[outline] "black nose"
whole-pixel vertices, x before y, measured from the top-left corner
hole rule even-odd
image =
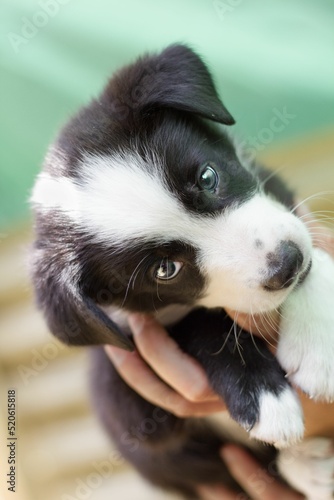
[[[267,253],[267,261],[269,276],[263,283],[264,290],[273,291],[277,291],[277,290],[289,287],[294,281],[300,270],[303,262],[303,254],[297,245],[291,241],[281,241],[275,252]]]

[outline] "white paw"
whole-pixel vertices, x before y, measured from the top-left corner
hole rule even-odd
[[[278,448],[285,447],[290,445],[298,441],[303,437],[304,429],[302,409],[298,398],[294,391],[288,387],[277,396],[268,392],[261,394],[260,399],[260,412],[259,419],[250,432],[250,436],[259,440],[272,444]]]
[[[280,336],[277,353],[277,357],[281,365],[288,375],[290,381],[298,386],[311,397],[318,399],[323,399],[330,402],[334,400],[334,262],[329,255],[319,249],[315,249],[312,268],[310,274],[302,285],[291,293],[282,307],[282,318]]]
[[[308,500],[329,500],[333,498],[334,486],[334,451],[333,440],[326,438],[313,438],[304,441],[290,448],[280,451],[277,462],[278,468],[281,474],[292,486],[305,495]]]

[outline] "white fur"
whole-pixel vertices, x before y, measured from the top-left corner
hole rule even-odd
[[[156,311],[154,315],[158,322],[165,326],[169,326],[179,321],[183,318],[190,312],[192,308],[188,306],[179,304],[173,304],[160,309]],[[128,329],[128,317],[130,313],[126,310],[115,306],[100,306],[101,309],[115,322],[123,329]]]
[[[228,215],[217,218],[214,232],[207,235],[201,242],[202,258],[203,267],[208,269],[209,285],[201,304],[207,307],[217,307],[222,306],[242,312],[255,313],[271,310],[280,305],[290,290],[284,289],[273,293],[265,291],[259,284],[266,278],[268,272],[266,258],[267,252],[274,252],[278,243],[283,240],[292,240],[298,245],[304,255],[305,267],[309,261],[311,249],[311,240],[304,225],[297,218],[293,216],[280,204],[265,196],[257,195],[236,209],[229,211]],[[258,238],[264,246],[256,249],[255,242]]]
[[[277,396],[269,392],[261,394],[260,399],[260,413],[258,423],[254,426],[250,432],[250,436],[265,442],[274,444],[277,448],[286,447],[298,441],[302,438],[304,432],[303,415],[301,406],[298,397],[292,389],[286,388]]]
[[[152,168],[137,155],[129,153],[125,158],[121,155],[107,156],[86,156],[81,169],[84,180],[80,183],[65,177],[56,178],[44,173],[40,174],[32,195],[32,202],[43,210],[57,209],[66,215],[78,226],[89,231],[96,240],[114,245],[123,245],[126,240],[139,239],[143,242],[154,239],[163,242],[168,241],[172,238],[179,238],[192,217],[183,211],[181,204],[166,187],[158,165],[152,174]]]
[[[54,172],[58,176],[62,175],[66,176],[66,173],[68,169],[68,163],[66,155],[62,150],[55,145],[51,145],[48,151],[44,161],[44,169],[50,173]]]
[[[334,261],[327,253],[320,249],[313,249],[313,265],[309,275],[303,284],[288,297],[282,308],[282,318],[280,338],[278,347],[277,356],[282,366],[288,374],[291,381],[312,397],[324,399],[330,401],[334,401]]]
[[[277,461],[278,468],[283,477],[296,489],[306,495],[307,500],[330,500],[333,498],[334,486],[334,453],[333,440],[326,438],[311,438],[280,452]]]
[[[80,170],[84,179],[79,182],[65,177],[55,177],[45,173],[40,174],[33,192],[32,201],[38,210],[46,212],[53,209],[59,210],[80,228],[89,232],[95,240],[122,248],[128,240],[168,242],[174,239],[183,241],[197,248],[200,268],[207,276],[209,285],[201,304],[210,307],[227,307],[245,312],[257,312],[271,309],[281,304],[289,291],[285,290],[269,294],[262,289],[261,283],[267,272],[266,254],[274,251],[281,240],[291,240],[297,243],[303,252],[307,262],[310,249],[310,238],[303,224],[280,204],[260,193],[238,207],[233,207],[216,216],[199,216],[187,211],[175,194],[170,191],[163,177],[163,170],[155,158],[155,165],[146,162],[134,152],[126,155],[102,156],[86,156]],[[255,239],[261,240],[263,248],[256,248]]]
[[[79,224],[81,219],[80,217],[82,202],[80,190],[80,186],[73,181],[73,180],[66,177],[55,177],[47,173],[43,172],[38,175],[31,198],[32,204],[47,212],[47,211],[55,209],[59,210],[71,218],[71,219]]]
[[[128,328],[128,319],[129,313],[127,310],[114,306],[110,305],[106,306],[100,306],[102,305],[98,306],[125,332]]]

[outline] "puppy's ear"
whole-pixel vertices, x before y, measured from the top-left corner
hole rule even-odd
[[[60,272],[56,273],[52,265],[41,261],[34,262],[33,269],[33,278],[38,304],[43,311],[48,325],[53,334],[66,344],[77,345],[87,345],[110,344],[132,351],[134,347],[133,343],[109,317],[88,297],[81,291],[77,283],[75,272],[69,268],[63,267]]]
[[[139,60],[134,64],[123,69],[110,82],[106,92],[124,106],[128,107],[134,114],[150,111],[160,107],[171,108],[189,112],[226,125],[231,125],[235,123],[234,119],[222,103],[217,93],[211,76],[206,66],[198,55],[185,45],[171,45],[160,54],[156,56],[148,56]]]

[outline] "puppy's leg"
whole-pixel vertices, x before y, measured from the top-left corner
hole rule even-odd
[[[264,342],[243,331],[233,332],[234,326],[232,321],[223,310],[212,310],[198,309],[190,314],[180,323],[173,328],[171,333],[184,350],[196,358],[203,366],[208,376],[212,387],[224,400],[233,419],[250,432],[250,436],[266,442],[274,444],[278,447],[287,446],[301,438],[304,430],[302,410],[296,394],[287,381],[284,373],[276,359],[268,350]]]
[[[332,439],[326,438],[311,438],[280,452],[277,461],[278,468],[283,477],[295,488],[304,494],[308,500],[332,500],[334,491],[334,444]]]
[[[282,317],[280,337],[277,354],[278,359],[281,365],[287,372],[291,381],[312,397],[324,399],[330,401],[334,401],[334,260],[325,252],[319,249],[313,249],[313,262],[311,270],[304,283],[290,294],[282,308]]]
[[[92,351],[94,367],[93,374],[92,395],[94,406],[107,431],[122,454],[147,479],[154,484],[165,489],[181,492],[188,498],[196,498],[196,486],[200,484],[224,484],[240,491],[220,458],[219,452],[224,440],[202,419],[181,419],[147,402],[125,384],[114,369],[102,348],[96,348]]]

